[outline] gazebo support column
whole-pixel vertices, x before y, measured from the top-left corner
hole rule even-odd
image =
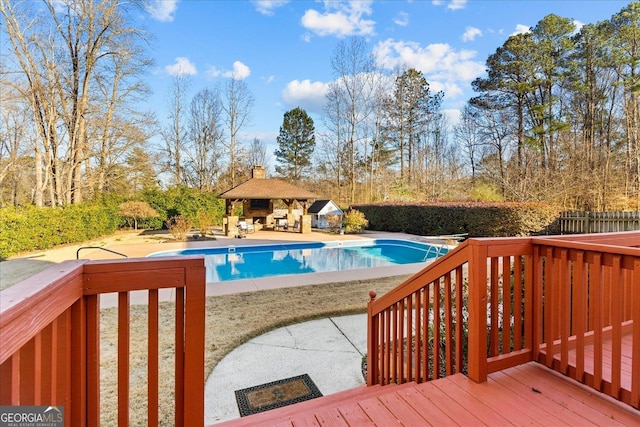
[[[234,237],[238,235],[238,225],[239,217],[233,215],[234,205],[235,201],[226,198],[225,203],[225,211],[226,213],[223,219],[223,224],[224,232],[225,236],[230,237]]]
[[[311,233],[312,231],[311,219],[311,215],[306,215],[306,214],[300,216],[300,233]]]

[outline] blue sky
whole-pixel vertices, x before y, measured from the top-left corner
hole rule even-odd
[[[319,118],[327,85],[333,78],[330,62],[338,42],[354,35],[365,38],[381,67],[389,69],[405,64],[422,71],[433,90],[445,93],[443,108],[454,121],[456,113],[472,95],[471,80],[484,75],[486,59],[512,34],[526,30],[551,13],[574,20],[579,25],[606,20],[627,5],[630,1],[600,0],[405,0],[380,1],[364,0],[349,1],[261,0],[156,0],[141,21],[144,28],[156,37],[150,50],[156,65],[148,80],[154,92],[150,105],[162,122],[167,116],[166,106],[173,74],[184,73],[190,76],[192,95],[199,90],[223,84],[230,73],[244,80],[255,98],[250,127],[245,128],[241,139],[246,143],[257,137],[273,148],[286,111],[299,106],[312,115],[318,129],[321,125]]]

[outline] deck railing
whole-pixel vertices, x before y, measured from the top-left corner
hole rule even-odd
[[[372,293],[368,309],[369,315],[367,381],[369,385],[412,381],[423,382],[461,371],[477,382],[485,381],[489,373],[535,360],[577,380],[637,408],[640,387],[640,265],[640,232],[590,236],[536,238],[470,239],[379,299]]]
[[[0,405],[41,405],[64,406],[65,425],[82,426],[100,425],[100,363],[101,357],[100,294],[117,293],[118,326],[117,351],[117,388],[118,426],[129,426],[130,331],[129,319],[131,291],[148,290],[147,365],[147,425],[158,425],[158,354],[159,350],[158,315],[160,289],[170,288],[175,294],[175,357],[174,370],[175,406],[175,425],[204,425],[204,339],[205,269],[202,257],[184,257],[179,259],[157,258],[152,260],[70,261],[58,265],[3,291],[0,297]]]

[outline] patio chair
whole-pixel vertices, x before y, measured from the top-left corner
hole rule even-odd
[[[275,229],[278,230],[287,230],[288,226],[288,224],[287,219],[279,218],[281,219],[277,219],[277,221],[275,225]]]
[[[238,224],[238,228],[239,236],[245,236],[249,233],[253,233],[255,232],[255,228],[253,224],[250,224],[245,221],[239,221]]]

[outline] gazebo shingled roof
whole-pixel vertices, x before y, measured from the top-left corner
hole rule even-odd
[[[223,199],[237,200],[246,199],[291,199],[300,200],[317,199],[319,196],[309,191],[300,188],[279,179],[268,179],[252,178],[218,196]]]

